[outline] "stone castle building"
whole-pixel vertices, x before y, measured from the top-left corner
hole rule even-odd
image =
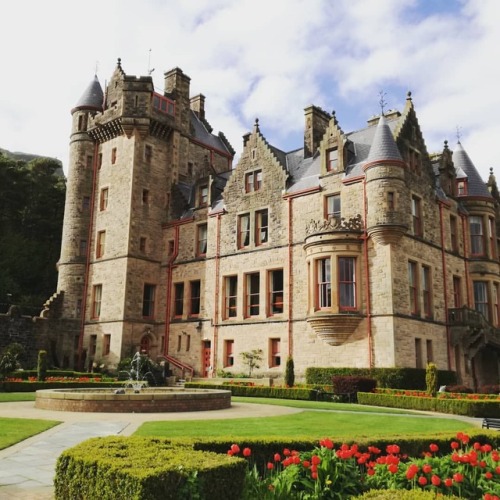
[[[499,384],[499,305],[500,265],[498,249],[499,197],[494,176],[484,183],[461,144],[432,155],[427,151],[410,93],[402,112],[392,111],[369,120],[365,129],[344,133],[335,115],[311,105],[305,109],[304,145],[287,153],[266,142],[257,119],[251,132],[245,135],[239,162],[233,166],[235,152],[222,133],[215,135],[205,116],[205,96],[190,97],[190,78],[177,68],[165,73],[164,92],[156,92],[151,78],[126,75],[119,61],[104,93],[96,77],[73,110],[67,195],[57,293],[47,302],[45,315],[74,324],[58,344],[59,357],[66,366],[116,365],[120,359],[143,349],[154,359],[166,359],[176,374],[210,377],[220,369],[237,374],[246,370],[241,353],[261,348],[263,359],[256,373],[282,377],[286,357],[293,356],[297,377],[308,367],[424,367],[430,360],[443,370],[456,370],[461,383],[472,385]]]

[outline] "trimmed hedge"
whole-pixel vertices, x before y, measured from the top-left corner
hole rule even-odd
[[[161,438],[131,437],[112,436],[104,438],[93,438],[63,452],[57,460],[54,484],[56,499],[77,499],[98,498],[102,500],[163,500],[185,498],[197,498],[207,500],[218,500],[222,498],[241,498],[243,489],[247,464],[245,460],[207,451],[197,451],[188,445],[172,444],[170,440]]]
[[[328,368],[310,367],[306,369],[306,384],[329,385],[334,376],[356,376],[374,378],[377,382],[378,387],[402,389],[413,389],[426,390],[426,383],[425,379],[426,373],[426,369],[408,368],[375,368],[371,369],[367,368]],[[456,384],[456,372],[450,371],[438,370],[438,386]]]
[[[106,382],[94,382],[88,381],[90,382],[0,382],[0,391],[7,392],[33,392],[44,389],[59,389],[82,388],[87,388],[90,386],[94,388],[109,388],[124,387],[123,382],[114,382],[110,381]]]
[[[104,374],[98,373],[80,372],[68,370],[50,370],[50,369],[46,371],[46,377],[65,377],[78,378],[82,377],[97,378],[102,378]],[[39,372],[35,369],[33,370],[17,370],[7,375],[10,378],[17,378],[27,380],[31,377],[37,378]]]
[[[359,392],[357,396],[359,404],[417,410],[430,411],[450,414],[463,415],[473,417],[485,417],[500,418],[500,401],[477,400],[461,399],[450,399],[435,397],[408,396],[376,393],[367,393]]]

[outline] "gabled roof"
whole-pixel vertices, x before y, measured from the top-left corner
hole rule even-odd
[[[459,141],[453,153],[452,159],[457,173],[457,178],[464,178],[464,173],[467,179],[467,196],[472,196],[492,198],[492,196],[473,163]]]
[[[229,155],[233,154],[228,148],[225,142],[219,137],[211,133],[203,122],[194,111],[190,111],[191,118],[191,122],[194,138],[198,141],[210,147],[220,151],[225,152]]]
[[[99,111],[103,111],[103,106],[104,94],[96,74],[95,76],[82,95],[76,105],[72,110],[72,113],[79,110],[83,109]]]

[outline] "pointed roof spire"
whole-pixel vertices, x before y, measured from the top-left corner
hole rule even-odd
[[[365,168],[369,165],[376,163],[387,161],[397,161],[403,163],[403,160],[397,146],[390,128],[383,114],[382,114],[379,120],[373,141],[371,145],[369,154],[365,164]]]
[[[467,177],[467,192],[468,196],[478,196],[491,198],[491,195],[485,183],[482,179],[476,168],[461,144],[459,140],[453,154],[453,161],[457,174],[457,178]]]
[[[98,79],[97,75],[95,75],[94,78],[88,86],[71,112],[73,113],[76,111],[83,109],[98,111],[102,112],[103,108],[103,100],[104,96],[103,91]]]

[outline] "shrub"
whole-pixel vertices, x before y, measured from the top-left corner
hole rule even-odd
[[[23,347],[17,343],[12,343],[6,347],[0,355],[0,381],[4,378],[19,367],[19,358],[23,351]]]
[[[472,389],[466,386],[460,385],[449,385],[451,386],[446,386],[445,391],[445,392],[456,393],[468,393],[470,394],[474,392]]]
[[[40,350],[38,354],[37,375],[38,381],[44,381],[46,377],[47,373],[47,351],[43,350]]]
[[[376,380],[372,378],[355,376],[336,376],[332,378],[333,390],[334,394],[340,395],[345,394],[356,394],[359,392],[372,392],[376,388],[377,384]]]
[[[288,387],[293,387],[295,382],[294,365],[293,357],[289,356],[286,363],[285,378],[285,385]]]
[[[433,363],[427,363],[425,380],[426,382],[426,389],[428,394],[434,396],[436,395],[438,386],[437,370],[437,366]]]

